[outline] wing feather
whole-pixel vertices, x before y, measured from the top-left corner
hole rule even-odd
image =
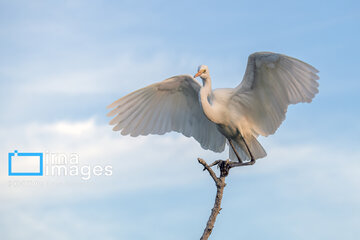
[[[198,96],[200,88],[199,83],[189,75],[180,75],[165,80],[161,82],[153,84],[129,94],[109,105],[108,108],[114,108],[108,114],[108,116],[115,116],[109,123],[114,126],[113,131],[121,131],[121,135],[128,135],[135,136],[153,134],[163,134],[172,131],[179,132],[188,137],[194,137],[201,145],[205,149],[209,149],[218,152],[223,151],[225,146],[225,137],[216,129],[216,124],[208,120],[204,114],[199,102]]]
[[[301,102],[311,102],[314,97],[318,92],[318,71],[313,66],[294,58],[285,55],[268,52],[259,52],[249,56],[247,67],[243,80],[234,90],[230,100],[231,104],[235,109],[239,109],[246,118],[253,131],[257,134],[265,136],[275,133],[278,128],[284,119],[289,104],[295,104]]]

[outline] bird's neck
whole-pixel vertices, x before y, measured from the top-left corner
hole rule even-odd
[[[203,86],[200,90],[200,99],[203,110],[207,118],[211,121],[215,122],[214,110],[212,105],[213,104],[208,101],[210,100],[211,102],[212,97],[211,80],[209,76],[207,79],[203,79]]]

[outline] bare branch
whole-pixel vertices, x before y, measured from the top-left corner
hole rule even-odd
[[[220,160],[218,160],[213,163],[209,165],[202,159],[198,157],[198,162],[204,167],[203,171],[207,170],[214,181],[216,185],[217,189],[214,206],[211,211],[211,214],[208,220],[202,236],[201,236],[200,240],[207,240],[209,237],[214,227],[215,222],[218,215],[221,209],[221,203],[223,195],[224,187],[226,186],[225,179],[229,172],[230,168],[236,167],[253,165],[256,161],[245,162],[245,163]],[[215,173],[210,167],[217,165],[220,169],[220,177],[217,177]]]
[[[221,199],[222,201],[224,187],[226,186],[225,181],[225,176],[218,178],[215,173],[211,168],[203,159],[199,158],[198,159],[199,163],[203,165],[204,166],[204,170],[206,169],[209,173],[210,175],[213,179],[216,185],[217,189],[214,206],[211,211],[211,214],[206,225],[205,229],[201,238],[201,240],[207,240],[209,237],[211,233],[215,223],[217,215],[218,215],[221,209]],[[220,162],[215,161],[211,166],[218,165]]]

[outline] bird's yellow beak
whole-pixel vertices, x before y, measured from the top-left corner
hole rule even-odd
[[[203,70],[205,69],[201,70],[194,75],[194,79],[195,78],[199,76],[203,73],[204,73],[205,70]]]

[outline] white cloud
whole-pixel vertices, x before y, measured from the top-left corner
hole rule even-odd
[[[111,127],[106,125],[98,125],[93,118],[84,121],[76,122],[61,121],[50,124],[39,124],[35,123],[13,128],[3,129],[0,137],[2,141],[1,152],[7,152],[15,150],[22,152],[32,151],[69,154],[78,152],[81,165],[111,165],[113,169],[113,175],[108,177],[94,177],[89,181],[85,181],[80,178],[70,177],[50,177],[46,176],[34,178],[44,184],[40,186],[21,187],[7,186],[15,180],[29,180],[29,178],[15,177],[9,177],[5,171],[7,167],[7,161],[1,162],[1,184],[4,190],[0,195],[3,200],[22,198],[37,193],[34,201],[53,191],[61,198],[67,197],[67,188],[71,187],[73,191],[81,191],[85,194],[111,193],[136,189],[167,186],[187,183],[201,176],[201,167],[197,165],[196,157],[200,154],[207,157],[211,152],[202,150],[195,140],[177,135],[154,136],[134,138],[121,136],[118,132],[112,132]],[[43,186],[49,183],[51,186]],[[183,172],[187,173],[185,178]]]
[[[85,194],[112,193],[120,191],[131,191],[155,187],[173,186],[178,184],[185,185],[195,180],[203,179],[200,166],[195,159],[199,156],[203,157],[210,162],[215,159],[227,157],[227,151],[221,154],[217,154],[203,150],[195,140],[178,134],[167,134],[163,136],[150,136],[134,138],[121,136],[118,132],[113,132],[110,126],[97,124],[95,118],[77,122],[61,121],[48,124],[41,124],[35,123],[17,127],[2,129],[0,139],[2,143],[0,150],[4,153],[17,149],[22,152],[35,151],[71,154],[78,153],[80,158],[80,164],[87,165],[113,165],[113,175],[109,177],[94,177],[89,181],[85,181],[80,178],[70,177],[38,177],[39,182],[49,182],[57,186],[56,191],[51,187],[38,186],[13,188],[8,186],[11,180],[22,178],[11,178],[6,175],[7,161],[1,161],[1,184],[4,190],[0,195],[2,199],[15,199],[37,191],[38,196],[54,191],[62,198],[66,197],[67,188],[71,186],[72,190],[81,191]],[[231,171],[233,176],[246,176],[283,175],[290,171],[297,178],[291,178],[295,185],[299,185],[303,181],[309,182],[309,190],[320,189],[327,194],[331,194],[331,188],[338,187],[338,191],[343,191],[338,182],[350,187],[356,187],[360,185],[356,170],[359,166],[360,152],[354,152],[346,158],[346,161],[342,160],[346,150],[338,149],[330,152],[327,146],[296,145],[290,146],[286,144],[280,145],[273,143],[267,147],[268,157],[257,161],[256,165],[245,170],[233,169]]]

